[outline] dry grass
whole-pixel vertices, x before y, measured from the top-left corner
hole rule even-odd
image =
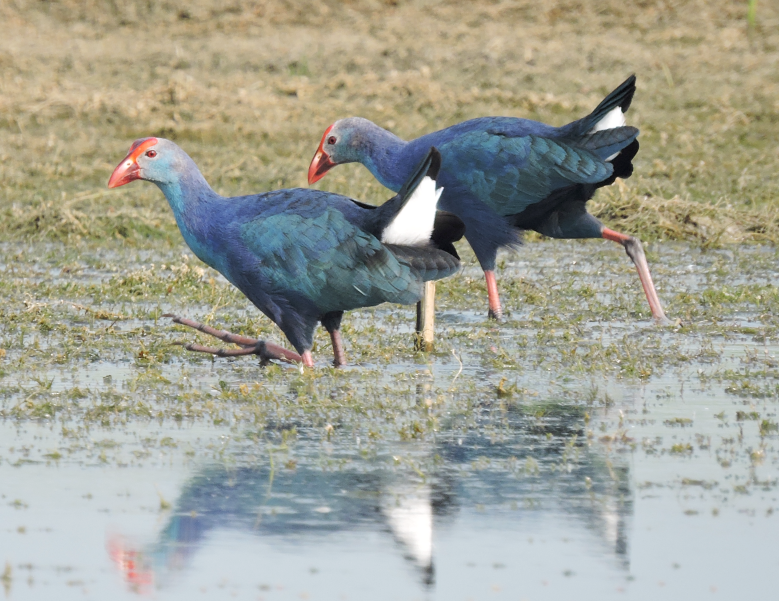
[[[0,239],[19,239],[35,234],[49,238],[126,238],[139,243],[152,237],[176,240],[175,226],[157,190],[138,184],[108,194],[104,187],[110,172],[136,136],[159,135],[175,139],[191,153],[216,189],[226,194],[305,185],[306,168],[325,126],[341,116],[363,115],[407,138],[472,117],[491,114],[525,116],[560,125],[587,112],[631,71],[639,75],[639,90],[629,118],[643,130],[636,174],[625,186],[598,194],[592,209],[612,226],[649,238],[687,238],[709,245],[732,241],[779,239],[776,198],[779,162],[779,5],[760,3],[755,26],[747,26],[747,2],[460,2],[231,2],[51,1],[11,0],[0,5],[0,153]],[[389,195],[358,165],[335,169],[320,186],[376,202]]]
[[[713,248],[725,244],[751,241],[775,243],[779,238],[779,207],[774,203],[767,203],[758,207],[734,206],[720,198],[711,202],[698,202],[676,196],[669,198],[654,197],[649,194],[642,195],[632,192],[622,181],[616,186],[603,192],[590,203],[590,211],[604,223],[617,224],[627,231],[639,233],[645,239],[685,240],[698,243],[705,248]]]

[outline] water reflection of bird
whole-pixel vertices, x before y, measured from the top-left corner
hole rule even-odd
[[[502,312],[494,270],[498,248],[518,244],[518,230],[532,230],[554,238],[604,238],[621,243],[635,264],[655,321],[667,322],[653,283],[641,244],[637,239],[606,228],[586,211],[586,204],[598,188],[612,184],[618,178],[628,178],[633,172],[632,160],[638,151],[637,128],[625,126],[624,113],[628,110],[635,91],[635,76],[631,76],[603,100],[588,116],[558,128],[531,120],[505,117],[488,117],[469,120],[407,142],[367,120],[360,118],[341,119],[326,129],[309,168],[309,184],[318,181],[336,164],[360,162],[386,187],[397,191],[431,145],[442,151],[443,161],[439,182],[444,188],[440,207],[457,215],[466,224],[465,236],[477,256],[486,277],[490,315],[500,319]]]
[[[212,190],[191,158],[173,142],[164,139],[148,138],[137,140],[111,176],[108,186],[113,188],[141,178],[155,183],[165,194],[186,243],[200,259],[218,271],[247,296],[252,303],[279,326],[296,349],[296,353],[253,339],[216,330],[176,317],[176,321],[240,346],[237,350],[220,350],[188,344],[188,349],[226,356],[253,354],[268,358],[302,361],[307,366],[313,365],[311,351],[315,327],[320,321],[331,335],[336,366],[345,363],[339,328],[344,311],[390,302],[410,304],[421,300],[424,282],[449,276],[459,268],[459,259],[451,243],[462,235],[460,220],[435,217],[439,194],[435,182],[441,158],[435,149],[428,149],[398,195],[378,208],[366,206],[343,196],[304,189],[292,189],[232,198],[221,197]]]
[[[300,440],[295,443],[296,470],[273,470],[270,465],[232,468],[214,464],[201,470],[183,487],[167,525],[161,530],[157,542],[141,548],[125,546],[125,553],[134,552],[135,564],[145,566],[146,577],[161,586],[205,543],[210,532],[229,529],[282,540],[302,547],[340,540],[346,532],[379,531],[387,532],[427,588],[435,583],[435,531],[454,528],[461,513],[476,510],[494,520],[497,527],[538,517],[541,513],[570,516],[596,535],[606,553],[616,558],[620,566],[627,568],[627,524],[633,509],[626,465],[613,465],[587,446],[584,436],[584,412],[580,407],[551,404],[529,412],[516,405],[503,410],[485,402],[468,418],[470,427],[444,433],[434,442],[409,443],[406,449],[415,456],[437,457],[435,470],[422,482],[411,472],[379,462],[329,471],[316,467],[322,443]]]

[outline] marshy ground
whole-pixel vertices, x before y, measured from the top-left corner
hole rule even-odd
[[[777,182],[779,158],[779,11],[760,2],[754,26],[746,23],[746,2],[378,3],[192,3],[12,2],[0,6],[0,555],[0,580],[7,598],[117,598],[145,593],[165,599],[231,595],[243,599],[537,599],[590,592],[600,598],[768,598],[777,585],[779,484],[779,294]],[[676,327],[655,328],[631,263],[619,246],[605,241],[549,241],[531,237],[518,253],[501,255],[500,280],[508,317],[501,326],[487,320],[484,282],[471,252],[463,246],[464,272],[438,285],[437,347],[431,355],[412,351],[413,307],[387,306],[346,315],[343,332],[350,368],[331,370],[328,338],[319,332],[316,371],[303,373],[293,366],[260,367],[251,359],[213,361],[171,343],[198,337],[161,316],[172,312],[281,343],[283,336],[218,275],[187,252],[161,192],[142,182],[108,192],[104,183],[135,137],[168,136],[191,153],[216,191],[227,194],[305,185],[306,169],[324,128],[342,115],[362,115],[406,137],[485,114],[524,116],[560,125],[586,113],[630,72],[638,73],[639,89],[628,119],[643,132],[634,177],[595,196],[592,210],[610,226],[642,237],[661,298]],[[391,196],[359,166],[341,166],[318,185],[375,203]]]

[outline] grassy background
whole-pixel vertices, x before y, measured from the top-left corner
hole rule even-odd
[[[516,115],[560,125],[585,114],[630,73],[638,73],[638,91],[628,120],[642,129],[636,174],[624,184],[598,193],[591,209],[608,224],[647,239],[695,239],[704,245],[779,238],[779,213],[775,201],[779,163],[779,3],[758,3],[755,24],[747,23],[747,1],[622,2],[616,0],[531,2],[371,1],[230,1],[4,0],[0,10],[0,239],[120,239],[135,244],[181,244],[168,208],[156,188],[139,184],[108,192],[104,183],[135,137],[153,135],[170,137],[192,154],[217,192],[230,194],[306,185],[306,168],[325,127],[339,117],[361,114],[407,138],[482,115]],[[359,165],[339,166],[319,186],[378,203],[390,195]]]

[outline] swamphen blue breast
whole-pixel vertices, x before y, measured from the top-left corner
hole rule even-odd
[[[598,188],[612,184],[617,177],[626,178],[633,174],[632,160],[638,150],[638,128],[625,126],[624,113],[628,110],[635,91],[635,76],[631,76],[603,100],[590,115],[561,127],[554,127],[527,119],[504,117],[487,117],[470,120],[407,142],[365,119],[348,118],[337,121],[326,130],[309,169],[309,184],[319,181],[335,164],[360,162],[387,188],[398,190],[415,166],[432,145],[442,152],[443,162],[438,181],[444,190],[439,206],[461,218],[465,225],[465,235],[485,272],[491,316],[500,319],[502,311],[494,272],[498,248],[518,244],[520,230],[532,230],[554,238],[604,238],[621,243],[635,264],[655,321],[668,323],[658,298],[640,241],[630,236],[608,229],[586,211],[586,203]]]
[[[447,277],[459,268],[459,260],[451,243],[462,235],[462,225],[454,216],[435,216],[439,192],[435,181],[440,165],[440,155],[436,149],[427,149],[396,197],[376,209],[342,196],[309,189],[291,189],[225,199],[211,189],[192,159],[174,143],[159,137],[137,140],[109,179],[109,189],[140,179],[154,182],[166,196],[185,241],[198,258],[221,273],[282,330],[298,353],[254,339],[223,332],[178,317],[174,320],[242,347],[231,351],[188,344],[186,348],[226,356],[257,354],[264,359],[298,360],[309,366],[313,365],[311,351],[316,324],[320,321],[331,335],[336,366],[345,363],[339,329],[344,311],[391,302],[410,305],[422,297],[423,282]]]

